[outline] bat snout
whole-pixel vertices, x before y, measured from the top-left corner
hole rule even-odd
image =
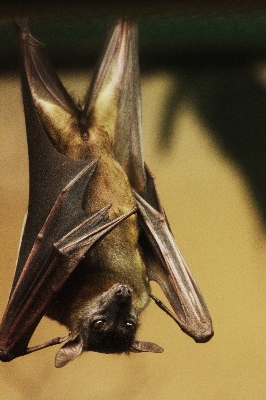
[[[132,290],[129,288],[130,287],[124,284],[122,284],[118,286],[115,294],[117,299],[120,301],[124,301],[129,300],[132,298]]]

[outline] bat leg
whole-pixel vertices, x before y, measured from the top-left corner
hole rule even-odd
[[[35,346],[31,347],[25,349],[25,351],[18,354],[14,357],[14,355],[10,353],[7,353],[3,351],[0,351],[0,360],[3,362],[8,362],[16,358],[41,350],[48,347],[63,343],[65,341],[69,338],[69,334],[63,337],[57,337],[50,340],[40,345]]]
[[[150,296],[154,301],[157,306],[169,316],[177,323],[179,323],[178,319],[176,317],[165,305],[161,300],[154,296],[155,295],[150,294]]]
[[[40,345],[34,346],[26,349],[25,353],[24,354],[20,354],[20,356],[26,355],[43,349],[48,347],[63,343],[65,341],[69,338],[69,334],[63,337],[57,337],[50,340]]]

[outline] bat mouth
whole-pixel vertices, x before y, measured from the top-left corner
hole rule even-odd
[[[98,332],[95,336],[94,334],[90,336],[88,345],[87,346],[87,350],[108,354],[120,354],[124,352],[129,352],[134,341],[135,337],[136,329],[135,325],[132,324],[133,329],[126,329],[121,327],[106,331]]]

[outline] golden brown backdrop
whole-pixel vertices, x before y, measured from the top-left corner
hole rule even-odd
[[[53,362],[56,349],[52,348],[0,365],[0,393],[2,399],[15,400],[19,399],[112,400],[129,399],[133,400],[160,399],[196,400],[251,399],[262,400],[266,398],[265,376],[266,370],[266,244],[252,200],[241,175],[219,152],[209,136],[206,127],[197,119],[195,111],[184,102],[175,126],[177,135],[169,153],[160,153],[156,147],[156,140],[164,108],[165,97],[172,84],[171,78],[165,74],[156,73],[144,77],[142,81],[143,109],[143,131],[146,160],[157,178],[157,183],[175,238],[203,292],[213,319],[215,335],[208,344],[197,344],[183,333],[174,322],[152,303],[144,313],[139,334],[141,339],[155,341],[165,349],[164,354],[135,354],[128,356],[118,356],[87,353],[61,370],[54,369]],[[0,314],[4,311],[13,274],[22,223],[27,207],[28,173],[26,140],[19,80],[19,76],[3,75],[0,81],[0,183],[1,187],[0,200],[1,230],[0,235]],[[65,329],[45,319],[36,331],[33,342],[40,343],[58,334],[63,336]],[[74,75],[63,73],[63,80],[72,92],[86,89],[87,75],[79,72]],[[154,285],[154,292],[163,299],[161,292]]]

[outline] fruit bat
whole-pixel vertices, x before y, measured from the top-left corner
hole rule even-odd
[[[56,344],[65,342],[56,355],[55,367],[61,367],[73,360],[83,351],[93,351],[107,353],[140,352],[163,352],[162,348],[153,343],[140,341],[136,337],[140,315],[151,299],[170,316],[175,320],[182,330],[198,342],[207,342],[213,335],[211,318],[199,289],[176,245],[155,187],[154,179],[143,159],[141,139],[141,103],[136,22],[123,18],[115,22],[111,27],[106,45],[83,104],[76,104],[64,87],[53,68],[44,46],[31,35],[26,18],[16,18],[21,58],[22,87],[28,146],[30,178],[29,206],[10,297],[0,327],[0,360],[7,361]],[[33,347],[27,347],[31,337],[44,314],[69,328],[69,335],[52,339],[46,343]],[[158,283],[169,301],[173,312],[151,293],[149,283],[152,279]]]

